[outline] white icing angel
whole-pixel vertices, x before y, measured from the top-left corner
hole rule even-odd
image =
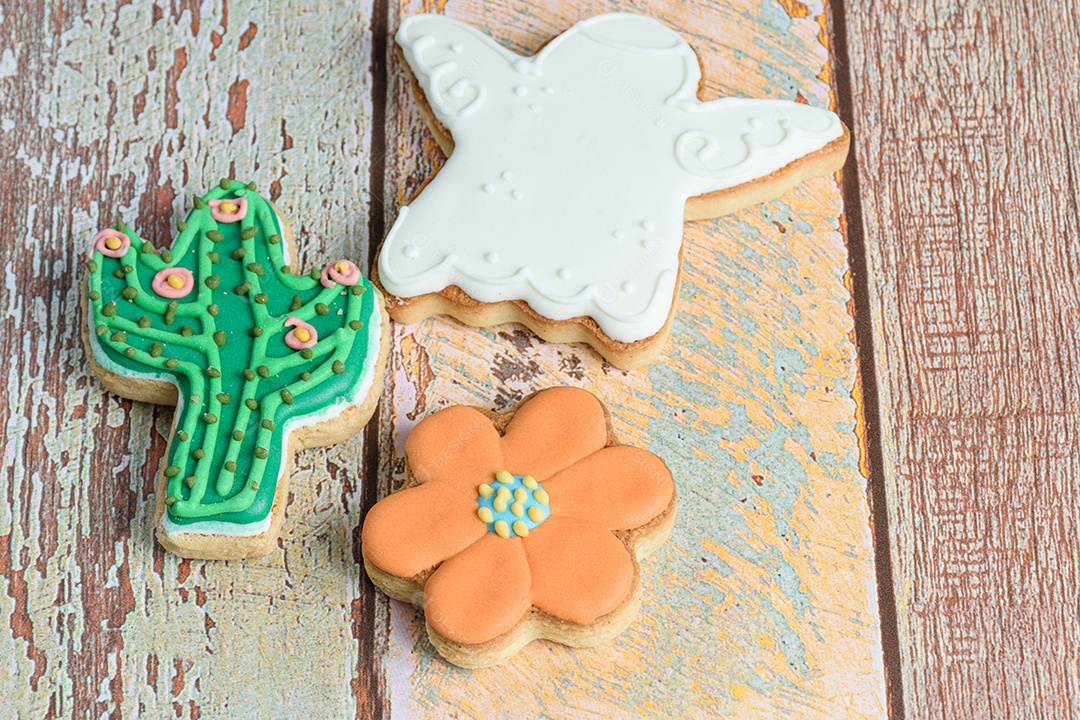
[[[379,252],[378,279],[390,293],[406,299],[455,285],[478,301],[524,300],[536,313],[556,321],[588,315],[611,340],[629,344],[654,335],[664,327],[676,295],[686,199],[760,180],[844,136],[844,126],[832,112],[786,101],[727,98],[703,103],[696,98],[701,69],[693,50],[679,35],[657,21],[629,13],[599,15],[574,25],[532,57],[520,57],[470,26],[436,15],[414,15],[403,22],[395,37],[437,120],[452,134],[454,149],[444,167],[411,204],[403,208]]]

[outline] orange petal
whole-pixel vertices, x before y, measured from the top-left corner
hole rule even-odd
[[[429,578],[424,589],[426,618],[434,630],[451,641],[467,644],[481,644],[511,630],[530,609],[530,578],[529,567],[520,538],[503,539],[492,533],[486,533],[484,537],[466,550],[443,563]]]
[[[437,482],[396,492],[376,504],[367,515],[362,532],[362,545],[364,554],[370,562],[385,572],[400,577],[409,578],[431,568],[468,547],[487,532],[487,527],[476,515],[476,504],[465,499],[456,491]]]
[[[631,530],[646,524],[663,512],[670,503],[674,488],[671,472],[660,458],[650,452],[634,447],[621,446],[602,449],[546,480],[543,486],[551,497],[551,514],[594,522],[611,530]]]
[[[550,615],[579,624],[589,624],[620,606],[629,596],[633,584],[634,568],[632,559],[622,542],[609,531],[596,524],[556,516],[552,516],[528,535],[523,541],[532,577],[532,604]]]
[[[480,484],[492,481],[496,472],[503,468],[498,432],[487,417],[475,409],[462,406],[454,406],[440,411],[422,420],[411,432],[406,442],[405,451],[412,474],[418,482],[423,483],[434,480],[451,486],[466,493],[474,500]]]
[[[555,473],[604,447],[607,442],[607,430],[604,410],[599,400],[588,391],[570,387],[558,387],[541,391],[521,407],[508,425],[502,443],[503,460],[507,470],[518,475],[531,475],[541,482]]]

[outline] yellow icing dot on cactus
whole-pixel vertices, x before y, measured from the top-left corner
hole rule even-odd
[[[527,537],[529,533],[529,529],[526,523],[520,520],[513,523],[513,530],[516,535],[522,537]]]
[[[501,537],[505,539],[510,537],[510,528],[507,522],[502,520],[500,520],[494,523],[495,532]]]
[[[546,518],[544,511],[538,506],[534,506],[529,508],[528,513],[529,518],[535,523],[539,523]]]
[[[538,486],[537,482],[534,477],[526,475],[522,480],[522,484],[526,488],[530,490],[535,490]]]
[[[167,283],[174,289],[182,289],[184,284],[183,279],[179,276],[175,274],[169,274],[166,279]]]
[[[227,214],[231,214],[236,213],[239,209],[238,205],[226,200],[220,204],[219,208],[223,213]]]
[[[105,246],[111,250],[116,250],[120,248],[122,244],[121,240],[116,237],[109,237],[105,239]]]
[[[496,480],[501,483],[507,484],[511,484],[514,482],[514,478],[512,474],[505,470],[501,470],[496,473]]]
[[[477,515],[482,522],[486,523],[490,523],[493,521],[494,517],[490,508],[482,507],[477,510]]]
[[[507,508],[507,499],[501,495],[497,496],[493,502],[493,506],[495,511],[501,513],[506,512]]]
[[[533,496],[536,501],[542,505],[547,505],[549,502],[549,497],[547,492],[541,488],[533,491]]]
[[[495,493],[494,489],[490,485],[485,483],[479,486],[479,495],[485,498],[490,497]]]
[[[297,339],[301,342],[305,343],[309,341],[311,337],[310,332],[306,328],[302,327],[296,327],[293,331]]]
[[[517,517],[524,517],[524,505],[520,502],[514,502],[510,507],[512,514]]]
[[[528,497],[528,491],[524,488],[519,488],[514,491],[514,497],[516,501],[520,503],[526,501]]]
[[[347,262],[343,260],[339,260],[334,266],[336,271],[343,274],[349,271],[349,267]]]

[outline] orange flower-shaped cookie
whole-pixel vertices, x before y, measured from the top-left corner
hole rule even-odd
[[[538,392],[504,414],[460,406],[446,408],[419,422],[408,438],[405,447],[409,479],[405,488],[377,503],[368,515],[361,535],[365,567],[373,582],[392,597],[423,606],[432,644],[447,660],[465,667],[482,667],[503,661],[533,639],[543,638],[574,646],[591,646],[617,636],[636,615],[640,602],[639,560],[661,544],[669,533],[675,517],[676,497],[672,474],[661,459],[645,450],[616,444],[605,407],[589,391],[561,386]]]

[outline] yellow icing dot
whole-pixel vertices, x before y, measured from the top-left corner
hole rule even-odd
[[[530,519],[535,523],[539,523],[545,519],[545,513],[541,508],[537,506],[532,506],[528,511],[528,515]]]
[[[530,490],[535,490],[538,485],[536,480],[531,476],[527,475],[523,477],[522,482],[523,485]]]
[[[510,528],[508,524],[504,520],[500,520],[494,523],[495,532],[501,537],[504,538],[510,538]]]
[[[523,488],[519,488],[514,491],[514,496],[515,500],[519,502],[523,502],[527,501],[528,496],[528,492]]]
[[[499,487],[496,494],[496,497],[502,497],[509,502],[512,496],[511,492],[508,488],[504,487]]]
[[[119,238],[115,237],[108,237],[105,241],[106,247],[112,250],[116,250],[120,248],[122,244],[122,242]]]
[[[487,523],[491,523],[494,518],[493,514],[490,508],[482,507],[477,510],[477,515],[482,522]]]
[[[343,274],[347,272],[349,269],[347,262],[343,260],[339,260],[334,266],[336,271]]]
[[[220,204],[219,208],[223,213],[230,214],[236,213],[239,209],[238,205],[228,201],[224,201]]]
[[[501,470],[496,473],[496,480],[501,483],[510,484],[514,482],[514,479],[512,474],[505,470]]]
[[[547,505],[549,502],[549,498],[548,493],[542,489],[538,489],[533,492],[533,496],[536,501],[542,505]]]
[[[493,502],[493,506],[496,511],[501,513],[506,511],[507,507],[507,498],[500,495],[495,498]]]
[[[511,512],[517,517],[523,517],[524,513],[524,505],[520,502],[514,502],[510,507]]]
[[[523,537],[527,537],[529,533],[529,529],[525,522],[519,520],[514,522],[513,527],[514,533],[518,536]]]
[[[183,280],[180,276],[173,274],[169,274],[166,279],[167,283],[174,289],[181,289],[184,284]]]
[[[294,330],[295,337],[301,342],[305,343],[309,341],[311,337],[310,332],[306,328],[300,327],[296,327]]]
[[[485,483],[479,486],[479,492],[480,496],[486,498],[491,496],[495,492],[493,488],[489,485]]]

